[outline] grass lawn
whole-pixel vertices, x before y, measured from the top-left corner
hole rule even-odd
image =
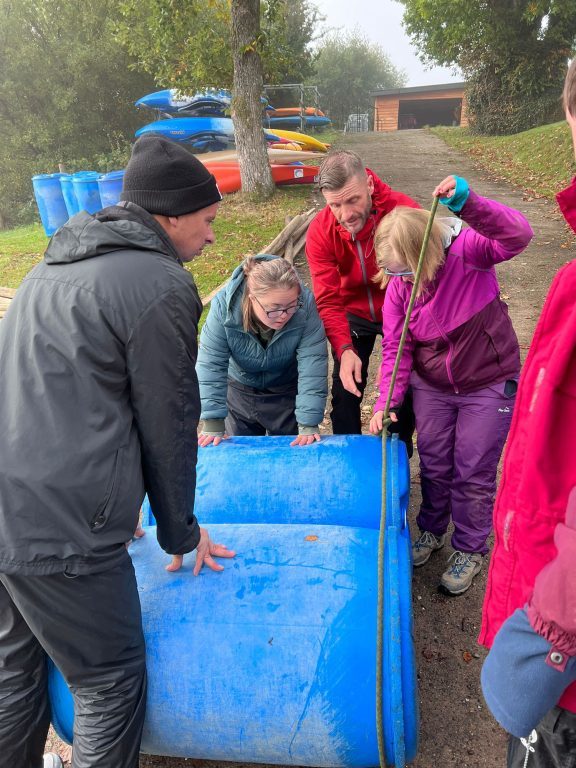
[[[570,130],[565,122],[535,128],[515,135],[491,137],[473,135],[466,128],[434,128],[430,130],[451,146],[472,156],[481,166],[489,171],[496,177],[510,182],[522,188],[535,197],[554,198],[555,193],[564,188],[575,171],[574,155]]]
[[[248,202],[239,195],[226,195],[215,223],[216,243],[193,262],[191,270],[196,280],[201,296],[205,296],[223,282],[237,264],[247,255],[261,251],[284,228],[286,216],[291,217],[311,207],[313,188],[308,185],[280,187],[273,199],[267,202],[256,204]],[[40,223],[0,232],[0,285],[11,288],[17,288],[23,278],[32,267],[41,260],[48,242]]]

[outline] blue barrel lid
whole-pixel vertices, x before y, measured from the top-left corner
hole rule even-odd
[[[57,173],[47,174],[39,174],[32,176],[32,180],[49,179],[59,179],[64,176],[68,176],[70,174],[66,174],[58,172]]]
[[[95,171],[78,171],[73,174],[73,179],[78,180],[90,180],[94,179],[95,180],[99,177],[99,173]]]
[[[123,178],[125,171],[123,170],[117,170],[111,171],[106,173],[99,176],[99,180],[110,180],[110,181],[119,179]]]

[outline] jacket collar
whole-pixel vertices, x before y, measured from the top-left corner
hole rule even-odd
[[[565,189],[560,192],[556,195],[557,202],[567,222],[574,232],[576,232],[576,175],[572,180],[571,184]]]

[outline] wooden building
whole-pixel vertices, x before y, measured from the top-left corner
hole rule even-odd
[[[460,126],[468,125],[466,105],[465,81],[447,84],[401,88],[375,91],[370,94],[375,97],[374,112],[374,131],[391,131],[437,125]]]

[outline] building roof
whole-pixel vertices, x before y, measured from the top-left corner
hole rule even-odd
[[[397,96],[431,92],[456,90],[465,88],[467,84],[464,80],[460,82],[449,83],[434,85],[418,86],[399,88],[371,91],[370,96]]]

